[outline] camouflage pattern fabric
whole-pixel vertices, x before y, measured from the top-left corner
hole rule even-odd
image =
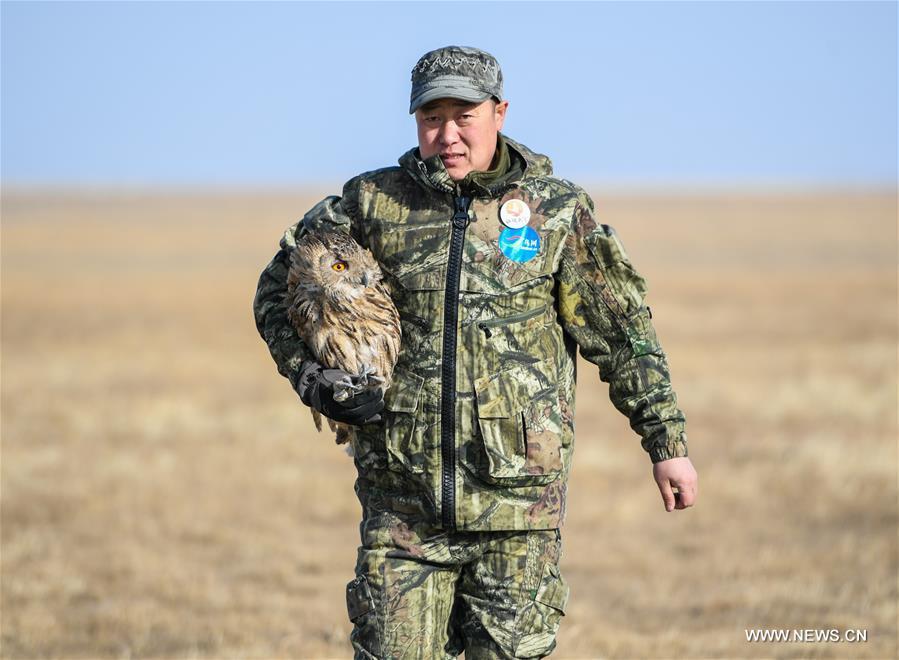
[[[491,54],[476,48],[456,46],[447,46],[426,53],[418,61],[412,71],[409,114],[413,113],[422,105],[440,98],[456,98],[474,102],[480,102],[492,97],[499,101],[503,99],[503,75],[498,62]]]
[[[555,637],[567,603],[569,588],[560,573],[561,538],[558,530],[542,530],[499,532],[446,532],[419,516],[393,512],[377,513],[369,510],[361,527],[362,543],[359,549],[355,577],[347,586],[347,608],[354,627],[351,637],[356,659],[420,659],[455,658],[464,650],[466,659],[542,658],[555,648]]]
[[[487,187],[473,182],[465,192],[450,179],[438,156],[422,160],[414,148],[401,157],[399,166],[368,172],[348,181],[342,195],[325,198],[283,234],[281,249],[261,275],[254,304],[256,324],[283,376],[295,371],[308,352],[287,321],[285,305],[288,253],[302,233],[324,227],[347,232],[374,253],[401,317],[403,339],[392,387],[386,392],[383,424],[365,426],[355,435],[355,460],[361,480],[382,511],[403,511],[451,531],[550,530],[564,523],[567,480],[574,448],[575,350],[599,369],[614,406],[627,417],[653,462],[687,455],[685,421],[671,386],[668,365],[645,305],[646,288],[613,228],[595,221],[592,199],[574,183],[552,176],[550,160],[505,137],[519,167],[517,176]],[[523,201],[531,212],[529,225],[540,239],[536,256],[524,262],[508,258],[500,247],[500,207],[511,198]],[[457,306],[445,302],[454,205],[463,194],[472,198],[462,241]],[[454,358],[456,367],[446,384],[453,395],[452,415],[445,414],[444,374]],[[446,333],[455,332],[455,354],[444,356]],[[446,310],[457,312],[455,327],[445,322]],[[451,454],[440,434],[451,429]]]

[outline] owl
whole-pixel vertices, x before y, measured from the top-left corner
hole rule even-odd
[[[314,231],[301,236],[291,254],[291,263],[288,273],[288,318],[319,363],[328,368],[336,368],[358,377],[358,385],[349,381],[335,387],[335,400],[344,400],[367,388],[381,387],[385,390],[390,386],[393,369],[399,353],[401,334],[399,314],[382,279],[382,273],[372,254],[348,235],[331,231]],[[352,434],[352,427],[329,420],[330,428],[336,432],[338,445],[347,442]],[[321,414],[312,410],[317,430],[321,431]]]

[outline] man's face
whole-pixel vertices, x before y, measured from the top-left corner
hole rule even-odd
[[[508,100],[498,103],[491,99],[480,103],[472,103],[457,99],[441,98],[424,105],[415,111],[418,133],[419,148],[422,160],[438,154],[450,176],[455,181],[461,180],[472,170],[487,171],[495,154],[497,135],[503,126]]]

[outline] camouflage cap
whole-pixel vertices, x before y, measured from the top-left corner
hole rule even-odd
[[[410,115],[423,104],[439,98],[456,98],[473,102],[481,102],[493,96],[497,101],[502,101],[502,72],[496,59],[487,52],[475,48],[458,46],[447,46],[428,52],[420,58],[412,71],[412,87],[410,101]]]

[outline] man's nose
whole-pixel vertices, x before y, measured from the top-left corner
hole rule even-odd
[[[458,128],[453,120],[442,123],[438,138],[442,144],[448,146],[453,144],[458,141]]]

